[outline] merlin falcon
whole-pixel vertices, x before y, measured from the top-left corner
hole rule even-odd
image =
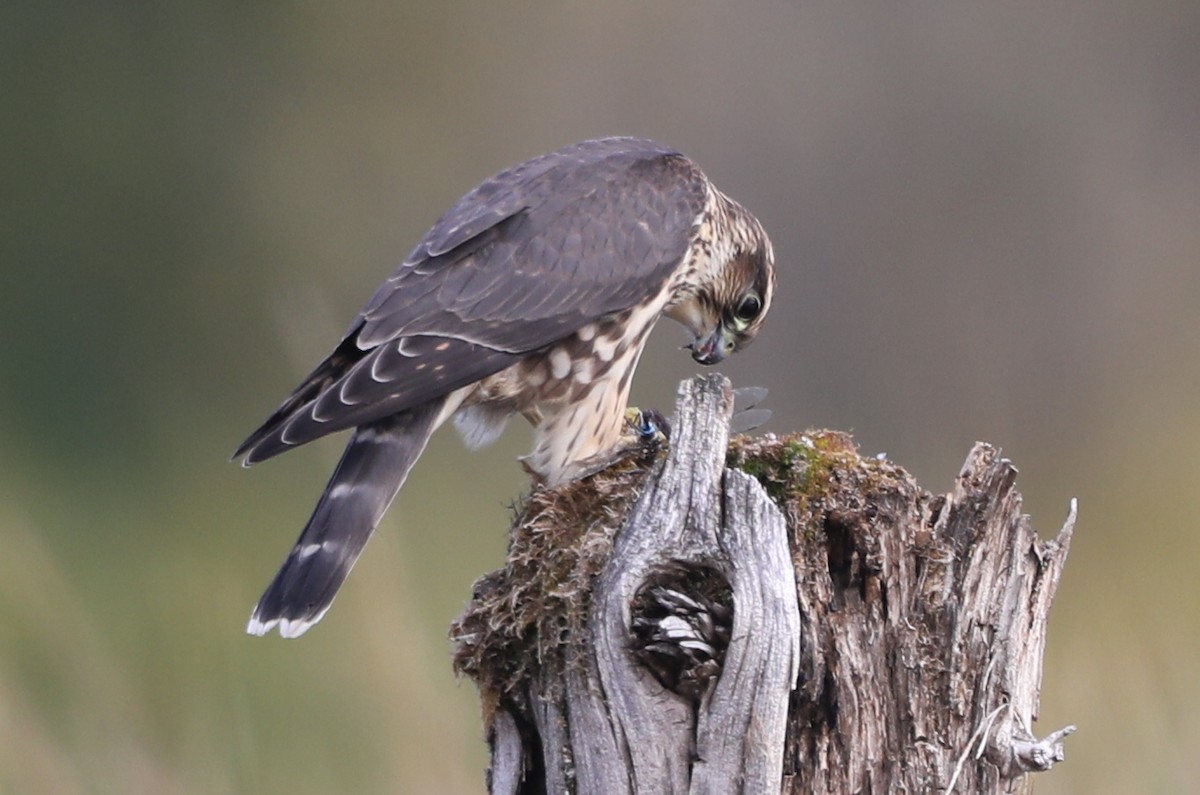
[[[333,351],[234,453],[247,467],[335,431],[353,429],[345,451],[301,536],[253,611],[246,631],[261,636],[277,626],[283,637],[297,637],[321,619],[434,431],[451,417],[468,447],[479,447],[497,438],[509,416],[518,412],[534,426],[534,447],[524,462],[536,481],[551,488],[594,470],[622,444],[630,383],[648,335],[663,314],[682,324],[691,335],[690,352],[696,363],[712,365],[753,340],[770,306],[774,285],[773,249],[759,221],[740,205],[717,190],[692,160],[671,148],[643,138],[605,138],[572,145],[499,173],[464,196],[430,230],[369,301]]]

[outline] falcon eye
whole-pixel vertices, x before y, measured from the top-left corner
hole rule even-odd
[[[734,324],[739,330],[743,330],[752,322],[756,319],[762,310],[762,306],[760,298],[755,293],[750,293],[744,296],[734,312],[733,316]]]

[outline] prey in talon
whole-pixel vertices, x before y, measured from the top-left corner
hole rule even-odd
[[[521,414],[534,426],[533,450],[523,461],[537,481],[551,488],[577,478],[621,448],[627,430],[626,409],[631,382],[648,335],[663,315],[682,324],[693,337],[689,347],[696,362],[711,366],[748,344],[758,332],[770,306],[775,282],[772,246],[758,219],[715,187],[694,162],[676,150],[643,138],[605,138],[572,145],[496,174],[465,195],[429,231],[362,309],[334,349],[234,454],[249,466],[331,433],[350,430],[347,446],[307,525],[253,611],[247,629],[258,636],[277,628],[284,637],[298,637],[321,619],[434,431],[451,419],[470,448],[495,440],[512,414]],[[642,424],[647,435],[666,430],[665,422]]]
[[[631,408],[626,411],[627,421],[634,429],[640,442],[645,446],[657,447],[669,440],[671,430],[669,421],[660,411],[653,409],[642,410]]]
[[[652,458],[668,440],[670,428],[668,420],[658,411],[653,409],[646,410],[630,407],[625,410],[624,430],[619,440],[613,447],[577,463],[574,467],[575,471],[569,480],[583,480],[608,469],[619,462],[635,456]],[[527,456],[521,461],[535,484],[545,485],[538,473],[530,468]]]

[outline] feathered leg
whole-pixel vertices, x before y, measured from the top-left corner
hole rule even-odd
[[[278,625],[282,637],[298,637],[322,618],[434,430],[444,418],[445,397],[410,410],[356,428],[337,467],[297,543],[254,609],[247,627],[249,633],[262,636]]]

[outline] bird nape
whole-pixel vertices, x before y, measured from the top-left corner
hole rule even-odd
[[[450,417],[472,447],[494,440],[511,414],[520,413],[535,427],[535,446],[525,462],[537,481],[551,488],[589,471],[621,442],[630,383],[648,335],[663,314],[689,329],[693,360],[711,366],[754,339],[769,309],[774,286],[773,251],[761,224],[744,208],[717,190],[690,158],[653,140],[607,138],[582,142],[533,159],[490,178],[460,199],[430,230],[369,301],[338,345],[234,454],[248,466],[335,431],[354,429],[344,454],[301,535],[253,612],[246,631],[261,636],[276,626],[283,637],[297,637],[321,619],[432,433]]]

